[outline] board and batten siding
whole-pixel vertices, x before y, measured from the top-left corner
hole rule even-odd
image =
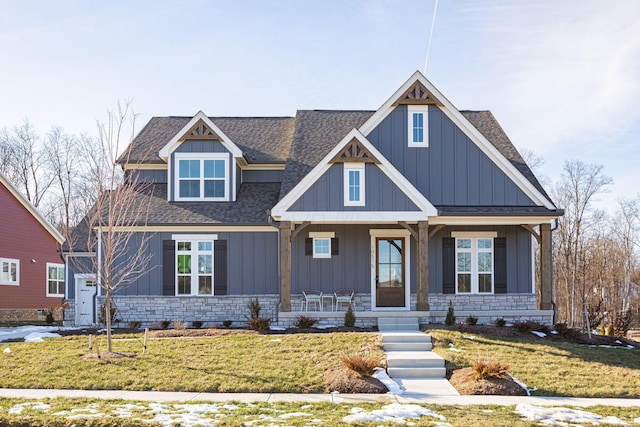
[[[382,211],[419,211],[419,209],[396,184],[391,181],[376,164],[366,164],[364,177],[365,181],[365,206],[344,206],[344,164],[334,164],[287,210],[292,211],[369,211],[373,212]]]
[[[374,129],[367,135],[367,139],[434,205],[447,206],[534,206],[535,204],[505,173],[500,170],[490,158],[481,151],[475,143],[436,106],[429,106],[428,124],[429,128],[429,138],[428,147],[421,148],[407,147],[408,117],[407,106],[398,106]]]
[[[242,170],[242,182],[259,183],[269,183],[282,182],[283,170]]]
[[[126,175],[133,175],[136,182],[153,183],[167,183],[167,169],[139,169],[137,170],[128,170]]]
[[[69,292],[65,295],[65,299],[71,300],[75,300],[76,291],[75,274],[90,274],[94,272],[94,261],[88,256],[79,256],[71,254],[67,256],[66,269],[67,269],[66,288]]]

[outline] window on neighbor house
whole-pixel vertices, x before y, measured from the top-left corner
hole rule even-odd
[[[213,240],[176,240],[176,295],[213,295]]]
[[[456,266],[456,293],[461,294],[488,294],[493,293],[494,272],[493,259],[493,237],[488,235],[484,236],[455,236]]]
[[[428,147],[428,106],[408,106],[408,145],[411,147]]]
[[[365,181],[364,177],[365,171],[365,163],[344,163],[344,206],[365,206]]]
[[[176,156],[177,171],[176,176],[176,191],[177,195],[176,200],[183,201],[225,201],[229,199],[227,190],[228,186],[228,175],[227,170],[228,158],[227,154],[219,153],[202,155],[200,152],[198,155],[177,153]]]
[[[52,297],[63,297],[65,288],[64,283],[64,265],[62,264],[46,263],[47,273],[47,296]]]
[[[0,285],[11,285],[18,286],[20,283],[20,277],[19,267],[20,261],[16,259],[0,258]]]

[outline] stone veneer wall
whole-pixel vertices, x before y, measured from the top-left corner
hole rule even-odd
[[[50,309],[0,309],[0,321],[15,322],[45,321],[47,312]],[[55,321],[61,321],[63,312],[61,307],[55,307],[53,310],[53,316]]]

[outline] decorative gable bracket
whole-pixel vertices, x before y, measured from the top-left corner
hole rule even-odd
[[[419,81],[417,81],[407,89],[398,99],[394,105],[436,105],[440,106],[444,105]]]
[[[347,143],[343,150],[338,153],[329,163],[343,163],[347,162],[368,163],[373,163],[380,164],[380,162],[367,148],[362,145],[358,139],[354,137],[351,141]]]
[[[199,120],[181,139],[184,140],[221,140],[220,136],[206,124],[203,120]]]

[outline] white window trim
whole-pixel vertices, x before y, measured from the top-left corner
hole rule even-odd
[[[189,297],[196,296],[209,297],[215,295],[215,289],[214,285],[215,275],[214,263],[215,251],[215,241],[219,239],[217,234],[201,235],[179,234],[174,234],[171,239],[175,241],[175,257],[174,261],[175,265],[175,296],[180,297]],[[212,259],[212,273],[211,294],[199,294],[199,289],[197,265],[197,257],[199,252],[197,249],[198,242],[212,242],[212,247],[211,251]],[[178,291],[178,279],[179,275],[178,268],[178,255],[187,251],[178,251],[178,242],[190,242],[192,245],[192,250],[188,251],[192,255],[191,282],[191,294],[180,294]],[[196,268],[193,268],[194,259],[196,263]],[[197,247],[195,251],[193,250],[194,246]]]
[[[230,201],[230,184],[231,178],[229,170],[229,153],[174,153],[174,160],[175,165],[174,170],[174,201]],[[199,160],[200,164],[201,176],[198,178],[200,182],[200,197],[180,197],[180,192],[179,185],[180,181],[179,172],[179,160]],[[224,197],[204,197],[204,160],[223,160],[225,173],[224,182]]]
[[[365,206],[365,163],[351,163],[345,162],[343,167],[344,169],[344,206]],[[359,180],[358,184],[360,191],[360,196],[359,200],[355,200],[353,201],[349,200],[349,171],[359,171]]]
[[[63,270],[63,277],[62,281],[63,285],[63,291],[66,287],[65,280],[65,264],[53,263],[46,263],[46,296],[49,297],[64,297],[64,293],[60,294],[61,293],[50,293],[49,290],[49,281],[51,280],[49,276],[49,268],[51,267],[62,268]]]
[[[428,106],[424,105],[417,106],[415,105],[409,105],[407,108],[407,113],[408,118],[407,123],[407,131],[408,147],[428,147],[429,145]],[[417,142],[413,140],[413,113],[423,113],[423,142]]]
[[[0,285],[15,286],[20,286],[20,259],[0,258]],[[6,262],[9,263],[16,263],[16,282],[10,281],[6,281],[2,280],[2,264]]]
[[[451,232],[451,237],[456,238],[455,247],[455,293],[462,295],[493,295],[495,292],[495,247],[493,239],[497,237],[497,232],[486,232],[481,231],[477,232]],[[471,253],[471,272],[467,272],[471,275],[471,292],[460,292],[458,289],[458,252],[466,252]],[[490,252],[492,256],[491,268],[491,292],[479,292],[479,276],[477,256],[482,252]],[[477,241],[480,239],[492,239],[491,250],[477,248]],[[459,250],[457,243],[457,239],[471,239],[471,248],[463,250]]]
[[[312,257],[319,259],[326,259],[331,258],[331,239],[335,238],[335,232],[309,232],[309,236],[312,240]],[[328,243],[328,253],[316,253],[316,241],[325,239]]]

